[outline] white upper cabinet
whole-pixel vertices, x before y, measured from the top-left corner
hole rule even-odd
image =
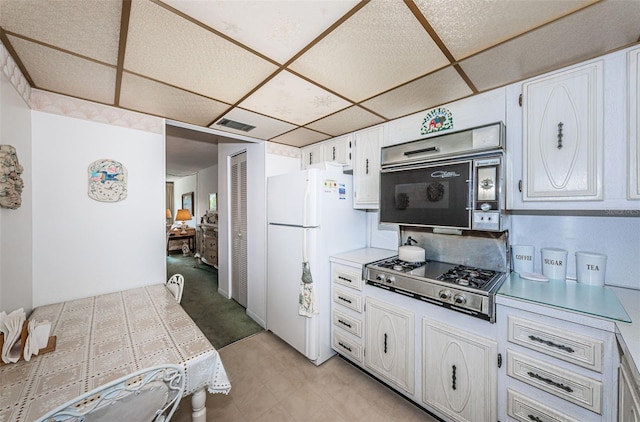
[[[354,208],[363,209],[378,209],[379,205],[380,160],[381,148],[383,144],[384,126],[378,126],[355,133],[354,137],[355,149],[355,155],[353,172],[354,180]]]
[[[603,64],[601,60],[587,65],[534,80],[523,85],[523,168],[522,195],[523,201],[582,201],[603,199]]]
[[[629,91],[628,95],[629,127],[629,154],[628,171],[629,175],[628,192],[628,199],[640,200],[640,47],[628,52],[628,81]]]
[[[352,158],[352,134],[348,134],[333,139],[302,148],[302,169],[305,169],[312,165],[325,161],[338,163],[350,169]]]

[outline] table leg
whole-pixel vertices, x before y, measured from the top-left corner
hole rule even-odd
[[[191,402],[192,406],[192,422],[206,422],[206,387],[204,387],[196,391],[192,394]]]

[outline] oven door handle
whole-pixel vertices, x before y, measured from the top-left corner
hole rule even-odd
[[[439,152],[439,148],[437,146],[433,146],[431,147],[409,151],[404,152],[405,157],[406,156],[410,156],[416,154],[428,152],[431,153],[435,152]]]

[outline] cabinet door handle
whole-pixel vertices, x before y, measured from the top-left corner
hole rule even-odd
[[[575,350],[568,346],[557,344],[551,341],[540,338],[533,335],[529,335],[528,338],[533,341],[541,343],[549,346],[554,347],[567,352],[569,353],[573,353],[576,351]]]
[[[339,319],[338,322],[343,325],[349,328],[352,328],[351,324],[350,324]]]
[[[338,276],[338,279],[351,283],[353,283],[353,280],[349,278],[342,276]]]
[[[365,174],[369,175],[369,160],[368,157],[365,161]]]
[[[456,390],[456,365],[452,365],[452,389],[455,390]]]
[[[562,133],[563,127],[563,123],[561,122],[559,122],[557,126],[558,127],[557,142],[557,147],[558,149],[562,149],[563,144],[562,146],[563,131]]]
[[[332,158],[335,162],[336,156],[336,148],[334,145],[332,148]]]
[[[309,154],[309,165],[311,165],[313,160],[312,159],[313,154],[311,151]]]
[[[387,351],[387,335],[388,334],[384,333],[384,352],[386,355]]]
[[[528,418],[531,420],[535,422],[544,422],[541,419],[536,416],[530,414],[529,413]]]
[[[338,342],[339,345],[350,352],[352,352],[352,349],[348,346],[342,343],[343,342]]]
[[[559,383],[547,378],[543,377],[540,375],[531,371],[530,371],[526,373],[531,377],[542,381],[550,385],[554,386],[563,390],[570,393],[573,392],[572,388],[563,384]]]
[[[346,302],[350,304],[352,303],[352,301],[348,299],[341,296],[338,296],[338,300],[339,299]]]

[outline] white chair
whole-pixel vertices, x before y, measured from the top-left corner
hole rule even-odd
[[[184,277],[180,274],[175,274],[168,279],[167,283],[166,281],[166,286],[173,295],[178,303],[180,303],[182,297],[184,286]]]
[[[105,422],[121,421],[132,422],[165,422],[170,420],[178,405],[184,393],[185,381],[183,366],[167,364],[144,369],[113,381],[88,392],[58,407],[38,420],[38,422],[78,422],[82,421]]]

